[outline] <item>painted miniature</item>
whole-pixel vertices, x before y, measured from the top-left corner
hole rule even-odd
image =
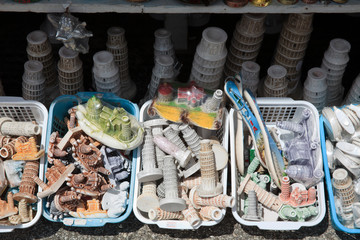
[[[90,200],[87,200],[87,204],[86,208],[84,204],[80,204],[77,208],[75,213],[75,211],[70,211],[69,214],[74,217],[79,218],[105,218],[109,216],[107,216],[107,212],[106,210],[102,210],[100,204],[100,200],[94,199]]]
[[[187,85],[176,83],[161,83],[159,87],[160,88],[159,97],[155,98],[151,106],[148,110],[151,116],[155,113],[164,118],[173,122],[189,124],[190,123],[203,128],[214,130],[220,129],[222,124],[223,110],[222,105],[216,100],[209,109],[207,102],[214,102],[210,100],[206,100],[211,97],[213,91],[208,91],[191,83]]]
[[[104,105],[100,99],[93,95],[86,104],[77,106],[76,114],[79,125],[84,132],[91,137],[101,142],[109,147],[125,150],[132,150],[139,146],[142,142],[144,129],[139,124],[134,116],[129,114],[122,108],[111,108]],[[125,138],[123,127],[128,130],[130,131]]]
[[[241,182],[240,186],[238,190],[238,194],[240,194],[243,192],[247,193],[251,190],[255,191],[259,202],[261,203],[265,206],[277,212],[279,211],[283,204],[280,199],[276,196],[268,192],[257,185],[251,180],[250,179],[251,175],[248,174]]]
[[[17,142],[24,143],[28,141],[27,137],[23,136],[20,136],[20,137],[13,139],[12,137],[12,140],[3,146],[0,150],[0,156],[5,159],[10,159],[16,153],[15,144]]]
[[[16,155],[15,153],[12,157],[13,160],[23,160],[21,161],[28,160],[37,160],[43,156],[45,152],[44,148],[38,151],[35,138],[34,137],[30,137],[28,141],[24,143],[21,141],[17,140],[15,141],[15,145]]]

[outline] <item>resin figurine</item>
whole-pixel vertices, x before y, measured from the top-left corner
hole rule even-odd
[[[190,123],[203,128],[214,130],[220,129],[222,125],[223,116],[222,97],[213,101],[206,99],[211,99],[213,94],[213,90],[206,90],[191,83],[190,85],[186,85],[178,83],[172,83],[164,82],[159,85],[158,94],[148,111],[150,115],[158,114],[162,117],[173,122],[186,124]],[[210,105],[206,103],[210,101]]]
[[[144,129],[140,125],[134,116],[126,112],[125,109],[105,106],[100,99],[94,96],[89,99],[87,103],[83,105],[78,105],[76,113],[79,125],[84,132],[91,137],[99,141],[109,147],[125,150],[132,150],[139,146],[142,142]]]
[[[108,217],[113,218],[119,217],[126,209],[126,206],[128,198],[128,194],[129,182],[125,181],[113,189],[110,189],[104,194],[102,199],[101,204],[103,210],[107,210]]]
[[[110,173],[108,176],[111,184],[116,184],[116,182],[119,182],[129,177],[130,176],[131,166],[131,161],[124,156],[119,150],[107,147],[106,146],[102,146],[100,150],[102,154],[103,158],[104,166]]]
[[[304,109],[302,113],[299,123],[286,121],[282,122],[277,122],[277,127],[294,132],[294,137],[290,140],[285,142],[285,147],[284,149],[285,155],[289,162],[289,166],[285,171],[291,179],[292,178],[298,182],[303,183],[307,187],[312,186],[319,182],[324,175],[322,170],[321,151],[319,142],[319,138],[317,134],[318,129],[317,129],[314,117],[309,109]]]

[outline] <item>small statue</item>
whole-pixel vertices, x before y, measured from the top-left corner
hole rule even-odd
[[[93,95],[86,104],[77,106],[76,116],[80,127],[87,135],[112,148],[124,150],[132,150],[138,147],[142,143],[144,130],[134,116],[126,112],[126,110],[122,108],[109,106],[105,106],[100,99]]]
[[[53,164],[55,158],[59,158],[64,157],[68,154],[67,151],[61,150],[57,147],[57,143],[58,145],[61,141],[63,139],[59,137],[59,133],[57,132],[53,132],[50,136],[49,140],[48,155],[48,162],[51,164]]]
[[[119,150],[114,149],[104,146],[102,146],[100,150],[104,158],[103,159],[104,163],[104,167],[112,173],[109,176],[110,182],[113,184],[117,184],[115,183],[121,181],[129,177],[131,170],[131,161],[124,156]]]
[[[285,142],[285,147],[284,151],[289,163],[288,167],[285,171],[288,175],[290,177],[306,186],[307,188],[314,185],[320,181],[324,175],[322,169],[321,152],[319,144],[319,138],[317,134],[318,128],[317,130],[314,117],[309,109],[304,109],[301,115],[301,119],[298,123],[289,121],[277,122],[277,127],[294,132],[294,137],[288,141]]]
[[[76,162],[75,165],[79,165],[81,169],[85,171],[91,171],[103,173],[103,174],[108,175],[110,174],[110,171],[109,171],[103,167],[103,163],[100,150],[92,144],[90,138],[83,135],[81,135],[79,139],[72,138],[71,137],[70,142],[72,145],[72,155]]]
[[[86,195],[96,197],[102,195],[109,189],[113,188],[115,186],[113,185],[108,183],[104,177],[99,174],[95,172],[82,172],[84,173],[74,174],[70,176],[66,179],[67,183],[67,185],[77,192]]]
[[[47,17],[50,22],[56,29],[56,39],[62,41],[65,47],[75,50],[84,54],[88,53],[89,49],[89,43],[88,45],[89,37],[93,36],[92,32],[85,29],[86,25],[86,22],[81,22],[75,17],[69,13],[67,8],[66,12],[60,15],[48,14]]]

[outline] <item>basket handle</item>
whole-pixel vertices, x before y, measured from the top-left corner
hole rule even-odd
[[[96,95],[100,97],[100,98],[115,99],[119,98],[118,96],[113,93],[107,92],[79,92],[75,94],[82,99],[88,99],[94,95]]]
[[[25,101],[25,99],[21,97],[4,96],[3,96],[1,97],[0,98],[0,102],[21,102]]]
[[[288,104],[289,102],[293,102],[294,100],[294,99],[286,97],[282,98],[272,97],[258,97],[260,98],[256,98],[257,102],[259,105],[264,104],[272,104],[276,103],[278,105],[284,104]]]

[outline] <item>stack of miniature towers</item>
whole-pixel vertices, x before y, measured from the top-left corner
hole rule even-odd
[[[55,62],[53,57],[52,48],[47,36],[45,32],[39,30],[31,32],[27,36],[27,55],[29,60],[35,60],[41,62],[43,66],[43,73],[46,80],[45,81],[46,89],[45,87],[46,97],[46,102],[50,102],[57,96],[58,90],[57,74],[55,66]]]
[[[141,105],[145,102],[155,97],[157,89],[158,89],[160,82],[160,80],[167,82],[169,82],[173,81],[174,77],[174,69],[173,67],[174,61],[172,57],[168,55],[159,55],[159,56],[155,58],[155,63],[154,67],[152,71],[152,75],[150,83],[148,86],[148,90],[144,98],[140,101],[140,105]]]
[[[165,29],[157,29],[154,33],[155,38],[154,47],[154,59],[162,55],[167,55],[173,58],[174,62],[173,64],[174,72],[174,78],[175,76],[176,78],[179,73],[182,66],[183,65],[178,62],[175,52],[174,47],[171,38],[172,37],[171,32]]]
[[[28,60],[24,65],[24,73],[22,77],[22,95],[24,99],[29,100],[33,100],[38,101],[44,103],[45,101],[45,78],[43,74],[43,66],[41,62],[33,60]]]
[[[333,173],[333,185],[335,192],[337,198],[341,201],[342,215],[346,216],[345,219],[349,218],[352,219],[353,213],[353,208],[352,206],[356,198],[356,195],[354,190],[354,186],[351,178],[346,170],[342,168],[337,168]]]
[[[93,72],[93,77],[95,81],[96,90],[100,92],[110,92],[115,94],[119,96],[121,93],[121,87],[119,75],[119,68],[116,64],[113,56],[110,52],[106,51],[101,51],[96,53],[93,57],[94,65],[92,70]]]
[[[279,65],[274,65],[270,67],[269,67],[267,72],[267,76],[264,82],[263,96],[268,97],[285,97],[287,96],[288,88],[288,80],[287,82],[286,76],[287,72],[285,68]]]
[[[234,31],[228,56],[227,61],[224,72],[226,76],[234,76],[240,72],[242,64],[246,61],[256,61],[261,45],[263,38],[265,30],[264,25],[266,14],[244,14],[241,19],[241,20],[237,22],[235,31]]]
[[[135,97],[137,90],[135,83],[131,79],[129,74],[128,55],[128,51],[127,42],[125,38],[125,29],[118,27],[112,27],[107,30],[108,37],[107,44],[106,42],[107,51],[113,54],[114,59],[115,63],[119,66],[119,75],[121,88],[120,97],[131,100]]]
[[[61,95],[71,95],[75,94],[80,91],[83,91],[83,73],[82,62],[79,57],[79,53],[64,46],[60,48],[59,53],[60,60],[58,62],[58,69],[59,87]]]
[[[288,89],[288,94],[293,94],[300,81],[302,63],[305,55],[306,49],[311,35],[312,29],[312,24],[313,14],[304,13],[302,14],[290,14],[287,20],[284,24],[281,33],[274,58],[273,64],[281,65],[286,68],[287,72],[287,78],[289,82]]]
[[[225,44],[227,39],[227,35],[225,31],[219,28],[215,27],[210,27],[205,29],[202,33],[202,38],[196,49],[189,81],[193,81],[200,87],[214,90],[220,87],[223,74],[223,70],[227,54],[227,50]]]
[[[328,87],[326,81],[326,73],[323,69],[319,68],[313,68],[308,71],[308,75],[306,80],[305,80],[303,92],[303,99],[311,103],[316,107],[318,111],[321,111],[324,106],[325,108],[327,93],[327,89]]]
[[[342,78],[349,60],[349,56],[348,54],[350,50],[351,46],[349,42],[343,39],[332,39],[330,43],[329,47],[325,53],[322,62],[321,68],[325,69],[327,73],[328,96],[327,99],[327,106],[332,106],[341,104],[342,98],[343,98],[344,88],[342,85]]]
[[[217,170],[221,170],[225,167],[227,160],[223,167],[215,165],[215,157],[213,144],[219,144],[214,143],[207,139],[201,140],[196,131],[186,124],[179,125],[174,123],[170,124],[166,121],[162,119],[154,119],[143,122],[147,133],[142,148],[142,155],[141,159],[142,169],[137,174],[137,179],[142,185],[142,191],[136,200],[136,207],[142,212],[148,214],[148,218],[153,221],[170,220],[183,220],[187,222],[194,228],[198,227],[202,221],[219,221],[223,216],[220,208],[233,207],[235,202],[234,198],[222,194],[223,186],[219,181]],[[221,102],[220,98],[212,98],[216,102]],[[216,91],[222,94],[221,90]],[[157,181],[163,178],[163,181]],[[197,163],[195,159],[199,159]],[[183,179],[182,183],[179,179]]]
[[[349,91],[345,100],[344,104],[352,104],[350,103],[356,104],[360,103],[360,73],[353,82],[353,83]]]
[[[171,38],[171,32],[165,29],[157,29],[154,33],[155,38],[154,47],[154,57],[156,60],[156,57],[163,55],[167,55],[171,57],[176,61],[175,51],[173,45]]]
[[[245,89],[250,89],[254,95],[256,95],[258,87],[259,81],[260,66],[255,62],[251,61],[247,61],[242,64],[241,73],[242,81],[244,90]]]

